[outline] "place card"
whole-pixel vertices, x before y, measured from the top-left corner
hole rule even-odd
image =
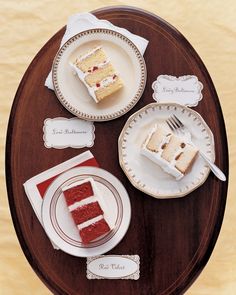
[[[99,255],[101,256],[89,257],[87,259],[87,279],[125,279],[138,280],[140,275],[139,264],[140,266],[140,259],[139,255]]]
[[[166,102],[175,103],[191,107],[193,106],[197,106],[199,101],[202,99],[202,94],[203,84],[199,81],[197,77],[193,75],[187,75],[178,77],[167,75],[159,75],[155,81],[153,82],[152,87],[154,91],[153,95],[153,99],[157,101],[157,102],[161,102],[166,103]]]
[[[44,135],[43,136],[44,144],[46,148],[52,148],[61,149],[69,147],[75,148],[90,147],[94,146],[95,133],[94,135],[95,128],[93,122],[82,120],[76,117],[71,118],[69,119],[61,117],[56,118],[47,118],[44,122],[43,131]]]

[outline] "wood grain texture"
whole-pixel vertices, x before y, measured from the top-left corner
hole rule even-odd
[[[49,287],[60,294],[97,294],[109,292],[116,295],[121,287],[123,294],[167,294],[173,292],[181,292],[188,287],[207,261],[216,241],[222,221],[226,196],[227,184],[218,181],[211,175],[206,183],[196,191],[184,199],[160,201],[144,196],[130,185],[118,165],[117,156],[117,138],[123,126],[129,115],[151,101],[151,84],[157,75],[164,73],[172,74],[178,76],[188,73],[197,75],[204,85],[204,99],[196,109],[204,118],[215,134],[216,148],[216,162],[224,171],[228,171],[227,151],[227,145],[222,114],[214,87],[204,66],[190,45],[179,33],[164,22],[152,15],[136,10],[112,8],[95,12],[98,17],[107,19],[147,38],[150,42],[145,57],[148,70],[148,79],[146,89],[143,97],[135,108],[125,116],[111,122],[96,124],[96,137],[102,139],[96,141],[92,151],[102,167],[116,175],[126,186],[130,195],[133,213],[131,226],[124,240],[111,252],[122,254],[139,254],[141,258],[141,279],[137,282],[110,281],[88,282],[85,278],[85,260],[72,257],[53,250],[24,195],[22,183],[32,176],[52,166],[77,154],[77,150],[47,150],[43,147],[42,136],[42,125],[45,118],[59,116],[72,117],[56,99],[54,93],[48,90],[43,86],[45,78],[50,68],[53,57],[59,45],[63,30],[57,33],[38,54],[27,71],[18,89],[12,110],[8,132],[7,151],[7,173],[9,198],[14,224],[24,252],[34,269]],[[114,147],[107,162],[107,155],[100,151],[107,151],[109,146]],[[162,58],[156,58],[154,67],[152,61],[158,49]],[[111,130],[110,135],[111,139],[104,136],[104,130]],[[115,292],[114,286],[118,287]]]

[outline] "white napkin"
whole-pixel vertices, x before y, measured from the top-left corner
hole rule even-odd
[[[122,34],[132,41],[137,47],[141,53],[143,55],[149,42],[149,41],[137,35],[133,34],[127,30],[123,28],[118,27],[114,25],[108,21],[104,20],[100,20],[90,13],[79,13],[69,17],[66,29],[66,31],[62,39],[60,47],[72,37],[77,34],[81,32],[89,29],[100,28],[104,28],[111,29],[118,32]],[[54,90],[52,79],[52,72],[50,72],[45,82],[45,87],[46,85],[49,89]]]

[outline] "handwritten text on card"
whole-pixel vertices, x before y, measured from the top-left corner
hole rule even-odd
[[[192,75],[187,75],[178,77],[167,75],[161,75],[153,82],[152,87],[154,91],[153,96],[154,100],[165,103],[167,102],[172,103],[176,103],[188,106],[196,106],[202,98],[202,92],[203,86],[196,76]]]
[[[43,130],[44,134],[43,138],[45,147],[50,148],[55,148],[60,149],[68,147],[76,148],[89,147],[93,146],[95,137],[94,132],[94,126],[93,122],[82,120],[78,118],[73,118],[69,119],[59,117],[61,118],[57,118],[51,119],[49,118],[44,121],[44,125]]]
[[[91,257],[87,258],[87,278],[90,279],[127,279],[138,280],[140,275],[139,267],[140,259],[138,255],[100,255],[102,256]]]

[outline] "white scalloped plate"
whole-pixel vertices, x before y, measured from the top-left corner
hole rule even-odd
[[[146,65],[143,57],[133,42],[123,35],[110,29],[98,29],[86,30],[74,36],[65,43],[58,52],[53,63],[52,75],[55,92],[59,100],[66,109],[75,115],[85,120],[98,121],[106,121],[114,119],[121,116],[133,108],[140,98],[144,90],[146,83]],[[99,103],[95,103],[89,94],[86,88],[76,75],[74,75],[69,63],[75,60],[77,56],[98,45],[102,45],[115,68],[120,75],[124,83],[124,87],[117,92],[103,100]]]
[[[151,103],[132,115],[127,121],[120,135],[118,144],[119,150],[119,161],[123,170],[132,184],[138,189],[151,196],[158,198],[172,198],[183,197],[204,183],[209,174],[210,170],[204,160],[198,155],[191,169],[181,180],[177,180],[165,172],[156,164],[144,156],[140,154],[140,149],[151,127],[157,122],[162,122],[170,116],[174,114],[187,126],[192,136],[193,143],[213,161],[215,160],[214,139],[212,132],[203,119],[196,111],[181,105],[173,103]]]

